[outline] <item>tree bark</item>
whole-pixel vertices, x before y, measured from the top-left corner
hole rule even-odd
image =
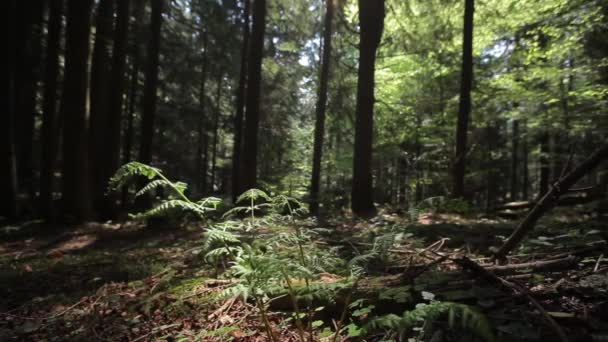
[[[542,196],[547,192],[549,188],[550,168],[548,157],[550,152],[549,145],[549,133],[545,130],[541,132],[540,141],[540,154],[539,161],[540,165],[539,186],[538,199]]]
[[[44,76],[43,111],[43,119],[41,133],[41,140],[42,149],[40,175],[40,212],[42,217],[48,221],[54,221],[53,195],[53,181],[57,158],[58,138],[57,96],[58,92],[59,58],[61,39],[63,4],[63,0],[49,0],[49,12],[45,71]]]
[[[97,7],[95,23],[95,40],[92,57],[90,87],[90,140],[89,145],[90,187],[94,210],[96,215],[104,210],[106,182],[104,178],[106,164],[107,160],[103,157],[106,153],[109,136],[109,119],[108,115],[109,109],[108,103],[110,88],[111,57],[114,9],[114,0],[100,0]]]
[[[250,24],[250,8],[251,0],[243,0],[244,4],[243,21],[243,38],[241,50],[240,73],[236,97],[236,111],[234,123],[234,135],[232,161],[232,199],[234,203],[242,191],[239,185],[240,179],[241,160],[243,125],[244,107],[246,95],[247,69],[249,48]]]
[[[198,133],[197,156],[197,172],[200,172],[199,191],[204,196],[207,192],[207,180],[208,150],[208,139],[206,127],[206,114],[205,97],[207,77],[208,61],[208,32],[202,32],[203,48],[201,78],[201,82],[199,94],[199,104],[201,112],[198,122],[198,127],[197,129]]]
[[[529,190],[529,166],[528,157],[529,153],[528,144],[528,133],[527,122],[525,119],[523,122],[523,130],[524,130],[522,139],[523,139],[522,147],[522,151],[523,165],[522,164],[523,171],[522,192],[522,196],[523,200],[528,200]]]
[[[141,56],[138,35],[140,32],[140,22],[142,21],[145,8],[144,0],[136,0],[133,12],[134,24],[131,30],[133,33],[133,42],[131,56],[132,61],[131,66],[129,97],[129,104],[127,116],[127,125],[123,143],[122,160],[123,164],[130,162],[132,158],[134,127],[134,118],[138,101],[138,91],[139,77],[141,66]],[[128,194],[128,185],[122,188],[122,198],[121,200],[123,207],[127,204]]]
[[[152,161],[152,146],[154,134],[154,123],[156,114],[156,110],[159,60],[163,4],[163,0],[151,0],[151,5],[152,9],[151,16],[150,29],[151,33],[147,48],[144,90],[142,107],[143,111],[141,129],[141,141],[138,158],[140,162],[148,164]]]
[[[86,220],[90,214],[90,209],[88,185],[87,134],[87,99],[88,77],[89,40],[91,21],[92,0],[68,0],[67,25],[64,83],[61,105],[61,113],[64,124],[62,182],[62,201],[64,218],[80,221]]]
[[[462,55],[462,71],[461,82],[458,117],[456,137],[456,151],[453,169],[453,190],[452,197],[457,198],[465,198],[464,180],[466,172],[467,134],[469,123],[469,118],[471,110],[471,94],[473,79],[473,31],[474,9],[474,0],[465,0],[464,25]]]
[[[323,45],[322,62],[319,80],[319,87],[316,108],[316,117],[314,138],[313,159],[310,196],[310,213],[316,216],[319,211],[319,196],[321,167],[325,127],[325,121],[327,101],[327,96],[329,76],[329,70],[331,58],[332,40],[332,25],[334,9],[333,0],[326,0],[326,11],[323,35]]]
[[[359,46],[360,57],[358,75],[355,134],[353,166],[353,178],[351,198],[351,209],[355,215],[365,217],[375,216],[376,210],[373,201],[372,176],[371,170],[373,130],[374,98],[374,80],[376,51],[380,43],[383,31],[385,11],[385,5],[384,0],[359,0],[360,41]]]
[[[264,38],[266,22],[266,0],[254,0],[253,11],[253,22],[251,40],[248,62],[247,92],[246,99],[246,112],[242,165],[240,187],[244,191],[257,187],[257,167],[258,139],[260,108],[260,100],[261,72],[264,47]]]
[[[569,190],[574,184],[600,164],[604,160],[608,158],[608,144],[605,144],[570,172],[558,180],[551,188],[538,202],[535,207],[531,210],[513,233],[503,245],[495,254],[495,259],[502,259],[518,244],[519,244],[526,234],[533,229],[536,223],[545,213],[553,208],[558,202],[561,195]]]
[[[511,152],[511,160],[510,191],[510,197],[512,201],[517,200],[519,192],[519,177],[518,173],[519,165],[519,120],[515,119],[512,122],[512,129]]]
[[[112,219],[116,217],[117,203],[117,198],[115,194],[105,191],[109,180],[119,167],[120,159],[121,133],[121,126],[123,107],[123,100],[125,80],[126,57],[128,38],[129,14],[130,0],[119,0],[116,4],[116,16],[114,36],[114,43],[112,55],[111,86],[109,93],[106,136],[107,142],[106,147],[103,151],[103,162],[100,166],[103,194],[103,201],[100,214],[103,219]]]
[[[16,164],[15,145],[14,140],[15,136],[14,132],[15,128],[14,122],[15,118],[15,94],[16,34],[16,0],[8,0],[3,2],[4,6],[6,23],[8,30],[4,31],[5,35],[4,43],[7,49],[5,55],[7,59],[2,67],[2,79],[6,88],[6,92],[0,95],[1,105],[2,124],[0,126],[0,215],[9,218],[16,218],[18,214],[17,211],[17,183]]]
[[[41,47],[44,1],[17,1],[17,7],[18,29],[17,33],[16,88],[16,113],[15,120],[16,130],[15,141],[16,147],[18,180],[23,189],[27,190],[30,200],[34,200],[35,195],[33,153],[33,147],[35,127],[37,87],[39,70],[41,63]]]
[[[210,179],[211,192],[212,194],[215,190],[216,162],[217,156],[217,152],[219,133],[219,119],[221,115],[221,100],[222,92],[221,94],[223,79],[223,75],[221,71],[218,75],[217,85],[216,108],[213,126],[214,133],[213,134],[212,150],[211,161],[211,177]]]

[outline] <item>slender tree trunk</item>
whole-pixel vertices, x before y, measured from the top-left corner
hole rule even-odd
[[[201,78],[201,82],[199,94],[199,104],[201,112],[198,122],[198,127],[197,129],[198,133],[197,156],[197,173],[200,173],[199,190],[202,196],[207,193],[207,187],[208,141],[207,131],[205,125],[207,117],[206,114],[205,98],[207,77],[208,61],[208,34],[206,31],[202,33],[203,47]]]
[[[144,90],[142,107],[143,111],[141,129],[141,140],[138,158],[140,162],[148,164],[152,161],[152,148],[154,132],[154,124],[156,113],[156,106],[157,98],[156,94],[158,85],[158,75],[160,47],[162,18],[163,4],[164,0],[151,0],[151,4],[152,10],[151,14],[150,33],[151,33],[147,49]]]
[[[310,212],[314,215],[318,215],[319,207],[319,195],[321,167],[325,126],[325,122],[327,99],[327,92],[329,77],[329,71],[331,56],[332,30],[332,26],[334,7],[333,0],[326,0],[326,11],[323,35],[323,49],[321,70],[319,80],[319,87],[316,108],[316,117],[314,139],[313,164],[312,169],[310,200]]]
[[[527,201],[529,196],[529,172],[528,157],[529,153],[528,144],[528,134],[527,123],[524,119],[523,124],[523,133],[522,140],[523,138],[522,147],[522,154],[523,162],[522,169],[523,167],[522,195],[522,199]]]
[[[372,176],[371,168],[372,158],[373,125],[374,103],[374,91],[375,87],[374,80],[376,52],[381,40],[384,25],[385,9],[384,0],[359,0],[360,41],[359,46],[360,57],[358,75],[355,134],[353,169],[352,199],[351,208],[355,215],[365,217],[375,216],[376,211],[373,201]]]
[[[545,130],[541,133],[540,140],[540,156],[539,160],[540,166],[539,185],[538,198],[542,196],[547,192],[549,188],[550,168],[548,157],[550,152],[549,145],[549,133]]]
[[[62,201],[64,218],[80,221],[87,219],[90,214],[90,207],[88,186],[87,133],[87,99],[88,77],[89,40],[91,21],[92,0],[68,0],[66,45],[64,82],[61,105],[61,113],[64,124],[63,150],[62,185]]]
[[[211,173],[210,184],[212,194],[215,190],[216,163],[217,155],[217,151],[219,132],[219,120],[221,113],[221,95],[223,76],[221,71],[218,76],[217,85],[216,108],[213,126],[214,133],[213,134],[212,150],[211,163]]]
[[[114,9],[114,0],[100,0],[97,7],[95,23],[95,40],[92,57],[90,87],[90,140],[89,144],[90,188],[95,216],[104,211],[106,186],[104,177],[106,162],[105,157],[109,135],[108,101],[110,89],[111,57]]]
[[[129,96],[129,104],[127,116],[127,124],[124,141],[123,142],[123,151],[122,160],[123,164],[130,162],[132,158],[134,127],[134,118],[138,101],[138,91],[139,77],[141,65],[141,56],[138,35],[140,32],[140,23],[143,18],[145,7],[144,0],[136,0],[133,12],[134,21],[132,29],[133,35],[132,56]],[[122,190],[122,197],[121,201],[123,206],[126,206],[128,197],[128,188],[126,185]]]
[[[6,91],[5,93],[0,95],[1,105],[0,115],[3,115],[2,120],[3,124],[0,125],[0,216],[11,218],[17,217],[17,185],[16,162],[15,147],[14,140],[15,136],[14,131],[15,127],[14,123],[15,115],[15,85],[16,45],[16,0],[5,0],[3,8],[5,11],[5,21],[8,28],[5,33],[6,60],[2,67],[2,78]]]
[[[37,87],[39,71],[41,63],[41,47],[44,1],[17,1],[18,27],[18,38],[16,68],[16,90],[17,102],[15,122],[17,134],[15,138],[17,161],[18,180],[28,193],[30,200],[34,200],[35,195],[33,153],[33,147],[35,127]]]
[[[519,120],[515,119],[512,122],[512,129],[511,152],[511,160],[510,191],[510,198],[513,202],[518,199],[519,189],[519,177],[518,173],[519,159]]]
[[[102,184],[101,185],[103,200],[101,208],[101,216],[105,219],[111,219],[115,217],[117,206],[117,199],[116,195],[105,191],[109,180],[119,167],[120,157],[121,135],[121,123],[123,108],[123,100],[125,80],[126,57],[128,37],[129,14],[130,0],[119,0],[116,4],[116,10],[117,10],[114,35],[114,43],[112,57],[112,68],[110,77],[111,85],[109,92],[107,119],[107,124],[106,147],[102,152],[102,157],[103,163],[99,167]]]
[[[243,38],[241,50],[240,73],[236,97],[236,111],[234,123],[234,136],[232,160],[232,199],[234,203],[242,191],[239,185],[240,177],[239,173],[241,168],[241,152],[243,148],[242,143],[244,108],[246,93],[247,71],[247,61],[249,52],[250,20],[250,8],[251,0],[243,0],[244,4],[243,21]]]
[[[473,58],[472,54],[473,48],[473,29],[474,7],[474,0],[465,0],[464,26],[462,56],[462,73],[460,94],[458,118],[456,137],[456,151],[453,172],[453,191],[452,196],[455,198],[461,198],[465,196],[464,182],[466,171],[467,134],[471,109],[471,94],[473,79]]]
[[[56,164],[58,144],[58,130],[57,104],[59,65],[59,53],[62,24],[63,0],[49,0],[49,12],[45,70],[44,75],[43,110],[43,119],[41,132],[42,148],[40,175],[40,212],[42,217],[48,221],[54,221],[53,198],[53,180]]]
[[[266,22],[266,0],[254,0],[253,11],[253,22],[251,40],[248,62],[247,92],[246,99],[246,112],[243,155],[241,177],[241,189],[246,190],[257,187],[257,168],[258,138],[260,107],[260,103],[261,71],[264,47],[264,38]]]

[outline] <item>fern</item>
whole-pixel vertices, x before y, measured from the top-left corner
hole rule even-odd
[[[414,310],[404,312],[402,316],[391,314],[379,317],[374,319],[364,326],[365,332],[384,329],[394,330],[400,333],[411,329],[424,322],[432,322],[447,314],[450,328],[456,328],[455,317],[460,315],[461,319],[459,327],[470,331],[487,341],[492,342],[496,340],[490,324],[487,319],[482,313],[467,305],[450,302],[433,301],[428,304],[418,304]]]
[[[114,176],[110,179],[108,187],[110,191],[115,191],[119,189],[125,185],[136,177],[144,177],[151,180],[163,174],[160,169],[142,163],[136,162],[129,162],[118,169]]]

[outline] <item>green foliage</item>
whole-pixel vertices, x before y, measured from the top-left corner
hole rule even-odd
[[[142,196],[160,187],[170,190],[168,197],[152,208],[144,212],[132,215],[133,218],[140,219],[145,219],[158,216],[163,216],[175,211],[184,211],[193,213],[201,218],[205,218],[208,213],[216,210],[221,201],[219,198],[212,197],[204,198],[198,201],[193,201],[186,196],[187,184],[180,182],[173,182],[166,178],[160,169],[144,164],[137,162],[131,162],[122,166],[109,181],[109,190],[116,191],[136,179],[144,179],[148,181],[136,194],[136,198]]]
[[[487,341],[492,342],[496,340],[491,327],[486,317],[481,313],[475,309],[467,305],[449,302],[432,301],[427,304],[418,304],[414,310],[404,312],[402,316],[391,314],[375,318],[364,326],[365,331],[369,332],[377,330],[392,330],[399,333],[409,330],[426,322],[432,322],[437,320],[442,317],[447,315],[449,329],[454,329],[458,328],[468,330]],[[460,318],[459,322],[456,318]]]

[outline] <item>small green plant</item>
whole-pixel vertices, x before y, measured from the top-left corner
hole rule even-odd
[[[221,201],[219,198],[211,197],[204,198],[197,201],[192,200],[186,196],[187,184],[182,182],[174,182],[165,177],[160,169],[138,162],[131,162],[122,166],[109,181],[108,189],[111,191],[116,191],[136,179],[143,179],[148,182],[135,194],[136,198],[150,193],[157,188],[163,188],[169,190],[168,197],[152,208],[145,212],[132,215],[133,218],[140,219],[144,219],[152,217],[165,215],[174,210],[180,210],[194,213],[201,218],[205,218],[208,213],[216,210]]]
[[[491,342],[496,341],[490,324],[485,316],[474,308],[467,305],[457,303],[432,300],[428,304],[424,303],[418,304],[414,310],[405,311],[402,316],[391,314],[375,318],[365,325],[363,329],[365,333],[372,331],[383,330],[391,330],[393,335],[402,336],[415,327],[422,325],[428,329],[432,323],[441,317],[447,315],[448,325],[451,329],[459,328],[467,330],[473,333],[486,341]],[[461,319],[457,323],[457,318]]]

